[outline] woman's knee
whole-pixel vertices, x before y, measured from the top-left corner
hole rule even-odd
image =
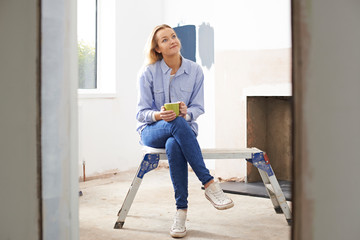
[[[176,118],[172,121],[170,122],[172,125],[172,127],[183,129],[186,129],[191,130],[191,128],[187,121],[182,117],[178,117]]]
[[[180,146],[179,145],[175,139],[174,137],[171,137],[167,139],[165,146],[167,152],[172,153],[170,152],[175,152],[180,150]]]
[[[184,120],[186,119],[182,117],[178,117],[176,118],[172,121],[178,124],[188,124],[186,120]]]

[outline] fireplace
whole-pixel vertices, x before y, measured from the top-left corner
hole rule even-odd
[[[272,167],[278,180],[291,181],[292,177],[291,169],[293,159],[292,140],[292,122],[292,96],[268,96],[264,97],[260,96],[248,97],[247,99],[247,147],[256,147],[266,152],[269,158]],[[262,181],[257,169],[251,164],[251,163],[247,163],[247,182],[253,182]]]

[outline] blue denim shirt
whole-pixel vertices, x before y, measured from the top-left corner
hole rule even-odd
[[[182,57],[182,63],[171,82],[170,79],[171,68],[168,67],[164,60],[158,61],[156,63],[146,66],[139,79],[139,95],[136,118],[138,122],[137,131],[140,133],[145,126],[154,122],[152,116],[156,111],[160,111],[161,107],[166,103],[182,101],[187,105],[187,112],[190,117],[188,121],[195,134],[198,135],[198,126],[195,121],[200,115],[204,113],[204,86],[203,88],[204,76],[201,67],[196,63]]]

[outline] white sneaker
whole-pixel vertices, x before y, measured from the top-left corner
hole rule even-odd
[[[228,197],[225,195],[223,191],[218,182],[212,182],[205,190],[205,195],[208,200],[213,204],[213,206],[219,210],[224,210],[233,207],[234,205],[233,201]]]
[[[185,224],[187,215],[187,211],[183,209],[178,209],[175,215],[173,224],[170,231],[170,235],[175,238],[180,238],[185,236],[186,234],[186,229]]]

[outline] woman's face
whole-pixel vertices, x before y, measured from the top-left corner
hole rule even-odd
[[[158,46],[155,50],[157,52],[162,54],[164,58],[179,54],[181,45],[179,39],[178,39],[176,34],[173,29],[169,28],[165,28],[160,30],[156,33],[156,38]]]

